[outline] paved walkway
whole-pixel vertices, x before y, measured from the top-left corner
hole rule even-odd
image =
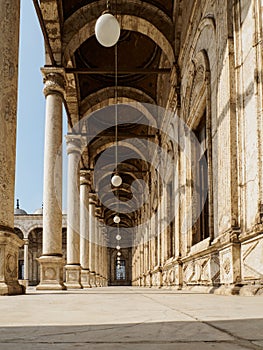
[[[219,350],[263,349],[263,297],[218,296],[210,294],[194,294],[189,292],[117,287],[110,287],[74,292],[41,293],[31,290],[25,296],[0,297],[0,350],[67,350],[71,349],[106,350],[206,350],[214,349]]]

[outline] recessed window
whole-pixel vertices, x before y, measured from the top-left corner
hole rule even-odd
[[[209,213],[208,190],[208,184],[209,186],[208,177],[207,149],[207,145],[206,120],[206,115],[205,112],[198,126],[195,131],[195,134],[202,148],[203,153],[201,157],[197,161],[195,174],[196,178],[197,190],[197,195],[195,201],[196,206],[198,215],[200,213],[199,217],[197,219],[193,228],[193,235],[192,244],[195,244],[209,237]]]

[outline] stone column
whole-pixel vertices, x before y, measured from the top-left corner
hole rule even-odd
[[[96,280],[96,284],[98,288],[100,285],[100,237],[101,233],[100,228],[101,210],[101,207],[96,207],[95,212],[95,264]]]
[[[66,285],[67,289],[78,289],[82,288],[80,281],[81,277],[80,260],[80,207],[79,184],[79,166],[81,154],[81,139],[79,135],[69,135],[66,137],[67,143],[68,165],[68,175],[67,198],[67,255],[66,276]]]
[[[103,268],[104,286],[107,286],[108,282],[108,267],[107,250],[107,230],[108,229],[104,228],[103,235],[103,258],[104,264]]]
[[[80,175],[80,254],[81,276],[81,284],[83,288],[91,288],[90,282],[89,255],[89,198],[90,176],[89,171],[81,168]]]
[[[29,241],[26,237],[24,240],[24,279],[26,283],[26,287],[28,286],[29,276],[29,262],[28,249]]]
[[[101,249],[101,253],[102,259],[101,257],[102,263],[101,273],[102,277],[102,287],[106,286],[105,285],[105,263],[106,265],[105,256],[105,240],[104,233],[102,230],[102,234]]]
[[[107,252],[107,230],[108,229],[104,228],[103,233],[103,270],[104,286],[107,286],[107,281],[108,269]]]
[[[100,219],[99,228],[100,233],[99,242],[99,266],[100,282],[100,286],[103,287],[104,281],[104,252],[103,254],[104,248],[104,227],[103,229],[104,222],[103,218]]]
[[[95,233],[95,212],[96,196],[94,192],[90,192],[89,197],[89,256],[90,276],[90,283],[91,287],[96,287],[96,282],[95,261]]]
[[[32,269],[33,275],[33,280],[36,284],[38,281],[38,270],[37,255],[37,248],[34,248],[34,251],[32,252],[33,256],[33,265]]]
[[[14,185],[15,181],[16,129],[17,99],[18,67],[19,33],[20,11],[20,0],[2,0],[0,3],[0,97],[0,188],[0,295],[23,294],[24,288],[18,284],[18,251],[24,242],[13,233],[14,223]]]
[[[37,287],[38,290],[59,290],[64,289],[63,280],[63,270],[64,260],[62,256],[62,162],[62,107],[65,85],[64,69],[51,68],[42,68],[42,72],[44,77],[44,94],[46,98],[46,116],[45,133],[44,156],[44,180],[43,203],[43,242],[42,255],[38,260],[40,267],[40,283]]]
[[[98,223],[98,257],[97,255],[98,266],[99,284],[100,288],[102,285],[102,271],[103,265],[102,248],[102,237],[101,222],[101,218]]]

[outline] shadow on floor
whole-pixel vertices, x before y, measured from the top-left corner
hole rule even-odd
[[[249,319],[245,320],[235,320],[200,322],[166,322],[119,324],[90,325],[54,326],[16,327],[0,327],[0,349],[3,350],[47,350],[51,349],[58,350],[82,349],[95,350],[169,350],[222,350],[259,349],[263,349],[263,319]]]

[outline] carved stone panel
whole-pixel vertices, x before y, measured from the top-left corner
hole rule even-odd
[[[247,242],[242,243],[241,248],[241,262],[242,280],[246,281],[263,279],[263,237],[258,237],[254,239]]]
[[[240,282],[241,278],[240,273],[240,245],[238,244],[232,244],[220,251],[219,255],[220,261],[220,283],[223,284],[234,284]]]

